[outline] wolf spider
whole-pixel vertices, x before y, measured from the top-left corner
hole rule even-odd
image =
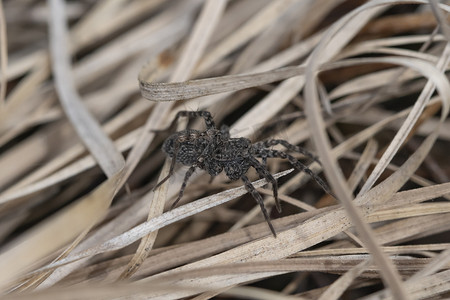
[[[280,202],[278,198],[278,188],[277,181],[266,168],[267,158],[278,158],[287,159],[294,168],[311,176],[325,191],[329,193],[329,189],[325,182],[307,167],[293,156],[283,151],[269,148],[275,145],[281,145],[288,150],[300,153],[318,162],[317,158],[307,150],[280,139],[273,139],[259,142],[252,144],[248,138],[230,138],[229,127],[223,126],[218,130],[209,111],[179,111],[168,128],[155,131],[165,131],[170,129],[177,121],[181,117],[195,118],[202,117],[206,125],[206,131],[201,131],[193,129],[187,129],[174,133],[163,142],[162,150],[172,159],[168,175],[155,185],[154,190],[171,177],[174,171],[175,163],[177,162],[190,167],[186,173],[177,198],[170,208],[174,208],[182,197],[189,178],[197,168],[207,171],[213,178],[223,171],[231,181],[241,179],[245,185],[246,190],[250,193],[260,206],[262,212],[274,237],[276,237],[276,233],[265,208],[262,196],[258,193],[246,175],[249,168],[253,167],[260,177],[271,183],[277,211],[281,212]]]

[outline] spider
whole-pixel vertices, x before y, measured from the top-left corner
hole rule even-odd
[[[278,158],[287,159],[295,169],[310,175],[326,192],[330,193],[329,189],[325,182],[307,167],[293,156],[283,151],[269,148],[275,145],[281,145],[289,151],[298,152],[318,162],[317,158],[307,150],[280,139],[272,139],[252,144],[248,138],[231,138],[228,127],[224,125],[218,130],[209,111],[179,111],[167,129],[155,131],[165,131],[170,129],[177,121],[181,117],[195,118],[202,117],[206,125],[206,131],[187,129],[171,134],[163,143],[162,150],[172,159],[168,175],[155,185],[154,190],[172,176],[176,162],[190,167],[185,174],[178,196],[170,208],[174,208],[182,197],[188,181],[190,177],[197,168],[207,171],[212,179],[223,171],[231,181],[242,179],[246,189],[258,203],[266,221],[274,237],[276,237],[276,233],[266,209],[262,198],[246,175],[250,167],[254,168],[260,177],[271,183],[277,211],[281,212],[280,202],[278,198],[278,188],[277,181],[266,168],[267,158]]]

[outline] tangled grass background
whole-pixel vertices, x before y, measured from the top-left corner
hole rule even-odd
[[[450,58],[448,15],[450,7],[446,1],[358,1],[174,0],[122,1],[3,0],[0,7],[0,62],[0,287],[3,299],[176,299],[180,298],[215,299],[441,299],[449,297],[450,283],[449,124],[450,84],[446,73]],[[209,110],[218,124],[228,124],[232,137],[243,136],[255,142],[277,137],[315,152],[323,164],[312,163],[308,166],[328,182],[337,199],[325,194],[305,173],[293,172],[284,160],[273,160],[267,166],[278,180],[283,213],[271,212],[277,238],[272,237],[258,206],[242,185],[219,175],[212,183],[204,172],[195,172],[178,208],[167,210],[178,193],[186,168],[178,168],[174,177],[153,191],[154,184],[166,176],[170,165],[159,147],[168,134],[153,131],[166,127],[179,110]],[[274,205],[271,188],[253,172],[248,174],[270,210]],[[201,122],[180,123],[178,129],[203,127]]]

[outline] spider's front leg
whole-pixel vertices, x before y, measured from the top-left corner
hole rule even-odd
[[[270,218],[266,209],[265,208],[262,196],[259,194],[246,175],[242,175],[241,178],[245,185],[246,190],[250,193],[260,206],[261,210],[270,229],[274,237],[276,238],[276,232],[271,222]]]
[[[171,206],[170,210],[171,209],[173,209],[175,207],[182,197],[188,181],[191,176],[194,172],[196,168],[195,164],[194,166],[191,166],[185,174],[185,176],[182,184],[177,198]]]
[[[197,117],[201,117],[204,118],[206,126],[207,129],[214,128],[215,128],[215,124],[209,111],[179,111],[171,123],[167,128],[159,130],[152,130],[155,132],[161,132],[166,131],[173,127],[177,122],[180,117],[188,117],[189,119]]]
[[[180,144],[178,140],[175,140],[173,154],[169,171],[167,176],[165,177],[153,187],[153,191],[155,190],[171,177],[173,174],[176,161],[178,152],[180,148]]]

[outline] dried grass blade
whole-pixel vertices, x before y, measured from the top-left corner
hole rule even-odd
[[[281,259],[318,243],[341,232],[350,226],[350,222],[347,217],[344,210],[339,209],[331,211],[308,220],[294,227],[279,233],[276,239],[271,236],[253,241],[208,258],[153,276],[143,280],[145,282],[149,282],[163,276],[166,282],[173,275],[177,285],[191,285],[192,281],[188,278],[182,279],[177,278],[178,274],[189,270],[195,272],[195,269],[204,268],[212,270],[219,266],[234,263],[273,261]],[[207,290],[224,288],[233,286],[237,284],[279,274],[278,272],[268,272],[266,273],[255,273],[243,275],[227,275],[227,274],[198,279],[195,281],[195,285],[210,286]],[[185,297],[192,294],[179,294],[177,290],[171,296]],[[156,293],[151,295],[156,297]]]
[[[151,232],[205,210],[219,205],[243,195],[247,193],[244,186],[240,186],[240,187],[232,189],[207,197],[195,201],[169,211],[147,222],[143,223],[124,233],[106,242],[81,252],[75,254],[71,257],[50,265],[48,265],[40,270],[42,271],[60,266],[83,258],[113,250],[120,249],[138,240]],[[274,174],[274,178],[278,178],[286,175],[292,172],[294,170],[292,169]],[[257,188],[267,184],[267,180],[259,180],[251,183]]]
[[[78,245],[74,252],[75,254],[78,252],[94,246],[101,242],[105,241],[122,233],[135,225],[141,220],[145,218],[145,212],[149,210],[145,206],[147,198],[142,198],[137,201],[129,208],[111,222],[109,222],[101,227],[84,240],[80,245]],[[40,288],[49,288],[64,278],[77,269],[81,268],[84,266],[88,266],[89,262],[89,258],[85,258],[77,261],[77,262],[61,267],[55,270],[49,278],[42,284]],[[73,255],[72,252],[69,257]]]
[[[36,100],[32,101],[33,99],[31,96],[38,87],[48,76],[50,72],[47,56],[42,56],[33,66],[33,67],[29,74],[24,78],[20,82],[8,95],[8,99],[4,108],[0,112],[0,134],[7,131],[25,117],[25,116],[29,111],[34,109],[36,105]]]
[[[374,15],[379,12],[382,8],[376,6],[379,1],[372,1],[362,6],[345,16],[329,29],[310,57],[306,72],[306,79],[304,96],[306,102],[305,108],[307,119],[312,131],[312,137],[324,167],[325,172],[332,188],[345,208],[349,217],[352,221],[365,245],[373,255],[376,264],[380,266],[382,277],[384,282],[398,299],[408,299],[408,292],[402,284],[398,273],[388,258],[382,251],[374,238],[372,231],[368,225],[363,219],[362,213],[357,209],[352,201],[353,198],[335,158],[332,154],[331,149],[319,104],[317,81],[317,75],[320,64],[328,60],[352,38],[362,26],[366,22]]]
[[[347,181],[350,190],[354,191],[360,181],[368,169],[372,161],[376,154],[378,148],[378,144],[375,139],[370,139],[367,144],[361,156],[352,172],[352,173]]]
[[[209,40],[225,8],[227,0],[208,0],[204,5],[199,17],[195,25],[191,36],[187,43],[186,48],[177,64],[171,77],[171,81],[181,81],[189,78],[204,51]],[[120,279],[128,278],[138,270],[152,248],[159,231],[153,231],[142,239],[139,245],[138,249],[124,272],[120,275]],[[151,201],[151,205],[147,219],[148,221],[161,215],[167,198],[168,186],[169,182],[167,180],[163,185],[158,188],[155,193],[151,192],[149,196],[152,197]],[[159,181],[169,175],[170,165],[170,159],[166,159],[165,164],[161,172]],[[161,104],[167,109],[172,105]]]
[[[37,62],[43,59],[46,60],[48,55],[43,50],[37,50],[27,55],[21,56],[16,59],[11,59],[8,66],[7,80],[13,80],[27,72],[30,71]]]
[[[258,34],[270,25],[278,18],[282,16],[287,9],[288,9],[298,1],[290,0],[281,0],[279,1],[271,2],[267,5],[253,17],[215,47],[203,60],[197,69],[195,73],[201,73],[209,68],[221,60],[225,56],[233,51]]]
[[[48,176],[41,180],[24,187],[13,190],[0,195],[0,205],[7,204],[4,206],[0,206],[0,212],[9,207],[17,205],[17,203],[28,196],[32,195],[56,185],[85,171],[91,168],[97,164],[92,156],[88,156],[69,165],[49,176]]]
[[[446,18],[442,13],[442,12],[439,8],[439,2],[435,0],[430,0],[430,6],[433,13],[440,28],[440,29],[448,42],[450,42],[450,28],[446,20]],[[444,3],[444,5],[448,5]]]
[[[183,81],[188,79],[193,72],[195,67],[202,56],[211,37],[225,9],[227,0],[207,0],[204,4],[203,8],[197,21],[194,25],[193,31],[187,43],[186,48],[182,54],[171,77],[171,81]]]
[[[43,190],[55,185],[65,180],[83,172],[91,168],[96,165],[95,159],[92,156],[88,155],[72,163],[52,174],[36,182],[30,184],[25,187],[23,187],[6,192],[0,195],[0,204],[14,205],[13,201],[15,201]],[[125,151],[131,147],[135,143],[136,137],[142,132],[139,128],[118,139],[117,143],[120,151]],[[0,211],[6,207],[0,205]],[[62,157],[61,160],[65,161],[66,157]]]
[[[180,283],[188,278],[198,278],[198,279],[223,275],[260,273],[263,272],[268,273],[272,271],[275,272],[314,271],[346,272],[351,270],[362,263],[368,264],[370,259],[368,254],[355,254],[351,255],[340,255],[321,257],[288,258],[276,261],[270,260],[265,260],[254,262],[231,263],[224,265],[218,265],[213,268],[205,267],[181,271],[175,274],[167,274],[157,277],[152,280],[142,280],[142,284],[161,282],[169,282],[171,281],[179,286],[184,286]],[[428,258],[414,258],[398,255],[391,258],[396,261],[402,270],[417,270],[431,260]],[[375,265],[366,265],[363,271],[368,271],[379,270]]]
[[[317,300],[330,300],[339,299],[342,294],[359,275],[363,273],[366,268],[371,264],[371,259],[366,259],[368,260],[363,261],[348,271],[331,284],[324,293],[323,292]]]
[[[49,277],[53,273],[53,269],[48,271],[41,274],[37,274],[34,276],[23,285],[20,286],[18,290],[22,292],[22,291],[36,288],[37,287]],[[59,260],[68,256],[73,249],[84,239],[87,234],[91,229],[92,225],[81,232],[72,242],[54,261],[54,262]]]
[[[371,298],[391,297],[392,287],[379,287],[393,271],[375,247],[365,247],[361,237],[390,247],[381,247],[405,282],[391,280],[398,296],[404,296],[403,286],[420,298],[439,298],[449,291],[448,261],[450,256],[447,244],[437,244],[450,228],[450,205],[437,197],[450,198],[444,145],[450,138],[450,123],[447,119],[448,67],[443,73],[434,66],[446,55],[449,32],[437,35],[436,22],[443,27],[450,7],[435,0],[372,0],[363,3],[283,0],[274,4],[270,1],[180,0],[165,2],[161,0],[120,0],[101,3],[67,2],[67,19],[71,20],[71,52],[78,60],[72,67],[75,87],[88,94],[84,101],[85,107],[97,118],[106,134],[114,137],[114,146],[128,157],[122,177],[117,177],[116,190],[129,180],[131,194],[123,194],[110,208],[104,222],[91,228],[86,223],[76,239],[70,228],[64,229],[73,237],[55,251],[52,239],[38,245],[47,249],[46,256],[31,262],[8,282],[0,278],[0,285],[10,299],[110,298],[159,299],[190,297],[197,300],[221,297],[238,285],[237,292],[252,297],[256,291],[247,289],[256,281],[276,281],[279,274],[301,272],[283,291],[270,295],[265,291],[257,297],[283,297],[295,290],[309,272],[322,272],[321,277],[338,275],[333,285],[316,289],[310,286],[299,297],[339,298],[342,293],[371,293],[371,288],[382,289]],[[280,199],[311,211],[273,219],[279,237],[273,239],[265,221],[231,232],[222,231],[252,213],[261,218],[260,208],[256,207],[248,214],[239,209],[241,201],[201,212],[209,203],[180,206],[175,215],[162,214],[164,202],[178,194],[184,171],[176,172],[167,186],[148,193],[163,153],[155,148],[163,137],[151,130],[163,128],[179,109],[211,111],[217,124],[234,122],[231,137],[286,139],[293,144],[303,143],[325,132],[334,146],[317,143],[321,162],[308,165],[314,173],[326,170],[345,200],[366,180],[400,128],[411,126],[374,184],[352,201],[361,214],[362,223],[373,224],[373,232],[353,233],[351,216],[359,218],[330,199],[300,188],[310,177],[301,171],[279,182]],[[19,2],[3,2],[9,32],[22,33],[8,36],[10,51],[6,104],[0,112],[0,146],[4,151],[0,164],[5,171],[0,176],[0,216],[0,237],[4,242],[3,255],[17,241],[61,214],[64,209],[49,217],[54,205],[80,202],[87,189],[96,189],[101,183],[89,180],[84,174],[97,174],[98,163],[76,136],[64,134],[71,125],[57,101],[45,41],[17,25],[33,23],[36,31],[45,32],[46,20],[41,13],[44,3],[32,1],[32,12]],[[155,91],[155,100],[167,98],[173,102],[143,101],[137,97],[136,72],[146,59],[150,77],[139,75],[139,80],[153,88],[153,82],[175,82]],[[229,186],[225,173],[209,185],[197,172],[189,181],[186,198],[200,198],[205,193]],[[319,119],[314,128],[304,116],[305,98],[301,94],[307,80],[318,93],[314,97],[321,111],[307,118]],[[442,80],[440,89],[433,89],[434,98],[426,97],[419,109],[413,105],[426,84]],[[224,16],[213,17],[203,26],[198,25],[202,13],[209,4],[221,11],[226,6]],[[283,194],[314,197],[320,209],[298,204],[299,200]],[[193,44],[196,26],[203,27],[204,39]],[[258,188],[271,205],[273,190]],[[207,200],[216,204],[231,195],[220,194]],[[278,68],[301,64],[282,76]],[[273,159],[267,167],[271,168],[287,161]],[[192,122],[192,128],[203,129],[203,122]],[[205,94],[182,103],[174,101]],[[179,122],[177,131],[185,129],[186,122]],[[424,187],[398,192],[410,188],[410,183]],[[416,245],[424,237],[430,244]],[[372,265],[355,267],[371,259]],[[391,18],[389,8],[400,14]],[[411,115],[418,116],[416,121],[406,120]],[[159,176],[167,174],[167,163]],[[135,255],[129,253],[140,243]],[[232,74],[237,77],[211,77]],[[268,82],[269,73],[277,75]]]
[[[429,299],[442,294],[450,290],[450,270],[446,270],[441,272],[421,278],[421,280],[407,281],[405,284],[409,291],[411,291],[411,295],[415,298],[412,299]],[[392,295],[386,295],[385,290],[377,292],[361,299],[365,300],[388,299],[388,300],[395,299]]]
[[[444,203],[440,203],[432,204],[425,203],[421,204],[414,204],[407,207],[393,208],[388,209],[384,210],[378,210],[370,214],[367,218],[368,222],[376,222],[384,220],[391,220],[421,216],[424,216],[432,214],[442,214],[450,212],[450,204]]]
[[[90,194],[69,206],[46,221],[23,235],[7,250],[0,255],[0,267],[2,271],[0,274],[0,290],[4,290],[7,285],[19,275],[28,270],[41,259],[53,253],[71,241],[83,231],[92,226],[102,218],[106,212],[118,187],[118,182],[122,174],[119,172],[101,185],[96,190]]]
[[[356,198],[355,202],[359,204],[368,203],[375,205],[388,201],[396,191],[398,191],[407,181],[423,161],[431,149],[438,135],[437,131],[435,131],[426,138],[419,147],[398,170],[382,182],[364,194]]]
[[[266,236],[268,232],[267,224],[263,223],[251,225],[244,229],[225,233],[209,238],[192,242],[185,246],[169,250],[154,256],[148,258],[145,262],[141,270],[138,274],[156,274],[164,270],[168,270],[178,266],[186,264],[190,262],[214,255],[227,250]],[[274,228],[288,228],[295,224],[300,223],[323,212],[322,211],[311,213],[304,213],[287,217],[280,219],[273,219]]]
[[[221,288],[251,280],[259,279],[279,274],[277,270],[281,272],[280,261],[273,263],[277,265],[270,268],[273,272],[269,272],[265,269],[268,273],[256,274],[242,266],[243,272],[250,273],[246,276],[228,276],[224,274],[220,276],[216,274],[223,274],[216,268],[225,267],[232,263],[242,263],[251,261],[272,261],[298,251],[315,243],[325,239],[324,232],[333,235],[351,225],[343,210],[336,210],[322,215],[315,219],[311,219],[294,229],[291,229],[280,233],[277,239],[266,238],[243,245],[209,258],[160,274],[144,280],[145,283],[157,280],[169,281],[181,286],[190,285],[192,277],[196,277],[204,270],[204,278],[194,280],[196,286],[210,286],[214,289]],[[253,263],[254,268],[263,268],[264,262]],[[169,297],[179,297],[191,295],[174,293]],[[342,268],[342,261],[338,261],[336,265]],[[323,224],[330,221],[326,227],[320,228]],[[238,266],[231,269],[237,272]],[[162,295],[156,294],[150,294],[155,297]],[[302,247],[298,249],[292,250],[296,247]],[[335,222],[329,220],[336,220],[340,223]],[[297,245],[299,242],[303,246]]]
[[[85,47],[91,43],[99,40],[123,26],[128,22],[132,21],[137,15],[147,12],[149,7],[151,9],[159,5],[161,1],[144,1],[132,2],[127,5],[124,0],[111,1],[113,2],[105,1],[98,2],[88,13],[83,19],[74,26],[72,33],[73,41],[80,47]],[[95,28],[95,30],[90,29]]]
[[[298,20],[305,20],[305,16],[309,13],[309,9],[313,1],[301,1],[289,8],[282,17],[277,19],[273,24],[249,42],[233,63],[231,70],[228,72],[231,74],[238,74],[250,69],[267,54],[273,52],[283,40],[285,38],[286,32],[290,32],[296,30],[301,32],[294,33],[298,36],[301,36],[303,32],[307,31],[309,26],[303,22],[300,28],[298,26]],[[314,19],[317,22],[322,15],[322,11],[327,11],[336,4],[328,2],[332,5],[321,4],[315,12],[317,13]]]
[[[0,159],[0,169],[8,171],[0,173],[0,186],[3,188],[9,184],[14,183],[21,178],[20,176],[27,173],[32,165],[40,162],[47,154],[50,146],[44,141],[43,136],[37,136],[27,140],[4,152]],[[6,191],[1,194],[6,194]]]
[[[292,295],[286,295],[272,290],[254,287],[248,286],[243,287],[236,287],[232,288],[221,294],[224,295],[232,296],[237,299],[248,299],[269,300],[306,300],[307,298],[300,297]],[[194,300],[201,299],[198,297]],[[204,299],[209,299],[208,297]]]
[[[140,85],[142,96],[147,99],[153,101],[174,101],[185,100],[214,94],[237,91],[247,88],[258,86],[300,75],[304,73],[304,67],[286,67],[277,70],[273,70],[266,72],[251,74],[230,75],[213,78],[209,78],[196,80],[192,80],[184,82],[156,83],[140,81]]]
[[[59,299],[70,300],[99,299],[145,299],[145,295],[149,293],[149,291],[158,291],[161,293],[169,293],[174,287],[163,284],[150,284],[145,286],[127,283],[119,282],[114,284],[105,284],[101,283],[93,284],[82,284],[73,286],[57,287],[45,290],[13,294],[9,294],[2,297],[2,299],[7,300],[61,300]],[[200,288],[186,288],[186,290],[194,294],[199,292]]]
[[[267,96],[263,99],[233,125],[231,129],[235,132],[239,132],[239,136],[247,136],[256,131],[264,124],[264,122],[275,116],[279,111],[283,109],[287,103],[299,93],[303,87],[304,83],[304,76],[298,76],[286,80],[276,88]],[[297,69],[302,69],[302,66]]]
[[[52,66],[55,78],[56,87],[63,109],[83,142],[95,158],[106,175],[110,177],[119,171],[124,165],[124,160],[120,152],[117,151],[113,143],[105,134],[97,122],[82,103],[76,91],[71,73],[70,64],[70,58],[67,40],[67,26],[65,18],[65,8],[62,0],[49,0],[51,16],[50,21],[50,45],[52,60]]]
[[[402,58],[397,61],[405,66],[423,73],[429,77],[429,80],[414,105],[409,115],[384,153],[379,162],[360,191],[360,195],[370,189],[390,162],[407,137],[419,118],[430,98],[436,85],[441,95],[443,108],[441,114],[441,123],[447,117],[450,104],[450,86],[448,82],[441,73],[433,69],[425,63],[419,60],[408,59]],[[440,59],[437,66],[437,70],[443,71],[450,61],[450,44],[447,44],[443,54]]]
[[[128,278],[136,272],[139,268],[152,249],[156,238],[159,231],[154,231],[149,234],[143,237],[139,244],[138,248],[135,254],[128,264],[124,271],[120,275],[118,279],[121,280]],[[149,212],[147,218],[147,222],[156,217],[160,216],[162,213],[164,208],[169,182],[167,181],[154,191],[152,190],[143,197],[150,200],[150,205]],[[169,174],[170,164],[171,166],[170,160],[166,159],[165,163],[160,174],[158,181],[162,180]]]
[[[6,87],[7,81],[7,73],[8,55],[7,44],[6,25],[3,6],[3,2],[1,0],[0,5],[0,106],[2,109],[5,104]]]
[[[264,261],[255,263],[242,263],[220,266],[213,269],[204,268],[182,272],[174,276],[162,277],[157,280],[147,282],[142,281],[129,284],[117,283],[113,285],[109,284],[99,284],[88,286],[76,285],[75,289],[80,289],[88,295],[97,295],[99,298],[116,296],[121,295],[132,296],[138,299],[155,295],[159,296],[151,299],[176,299],[181,296],[180,292],[191,295],[195,295],[203,290],[209,290],[214,288],[213,286],[199,285],[192,287],[167,282],[167,279],[176,281],[181,279],[190,278],[200,279],[207,277],[214,277],[220,275],[239,275],[246,276],[247,273],[260,274],[262,278],[269,276],[290,272],[309,271],[319,271],[344,272],[352,269],[363,261],[367,260],[367,255],[349,255],[330,258],[309,258],[289,259],[278,261]],[[49,289],[50,290],[35,293],[9,296],[4,299],[49,299],[42,296],[58,296],[65,299],[77,293],[73,286],[68,287]],[[429,259],[414,259],[402,257],[394,257],[400,269],[407,271],[420,268]],[[376,267],[371,266],[367,269],[372,272],[377,271]],[[205,299],[202,296],[194,299]],[[212,294],[215,292],[210,292],[206,294]]]
[[[431,186],[424,187],[400,192],[396,193],[389,201],[397,205],[406,205],[425,201],[444,196],[450,193],[450,183],[445,183],[441,184],[438,184]]]
[[[153,110],[150,116],[147,120],[143,128],[143,132],[129,154],[125,167],[125,174],[124,181],[128,178],[142,157],[153,139],[155,135],[152,131],[156,128],[161,128],[161,124],[163,124],[165,118],[171,108],[171,104],[165,103],[158,103]],[[183,17],[186,13],[185,10],[187,5],[189,7],[189,11],[192,15],[195,11],[195,9],[199,4],[199,0],[192,0],[190,1],[183,1],[181,7],[178,7],[178,13],[182,13]]]
[[[97,78],[103,76],[107,76],[109,72],[122,63],[126,62],[129,58],[146,52],[147,56],[154,57],[173,45],[185,36],[191,25],[193,12],[195,14],[197,0],[187,0],[179,2],[179,6],[175,11],[170,10],[155,17],[150,19],[146,22],[126,35],[111,42],[94,52],[80,62],[74,70],[74,77],[78,85],[84,85]]]
[[[424,277],[428,276],[437,272],[442,269],[443,269],[449,264],[450,258],[450,248],[447,248],[447,249],[443,251],[421,270],[419,271],[408,279],[409,282],[419,281]]]

